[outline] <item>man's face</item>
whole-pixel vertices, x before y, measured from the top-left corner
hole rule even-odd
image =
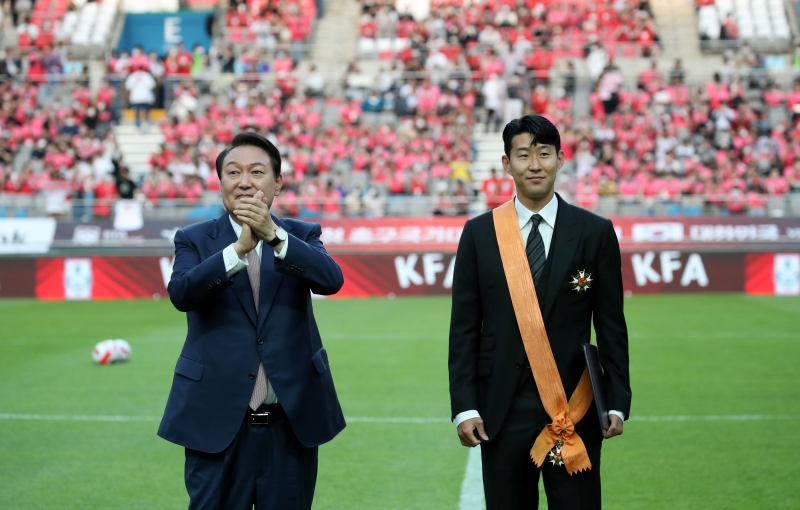
[[[225,208],[228,212],[232,212],[242,197],[253,197],[259,190],[264,193],[266,204],[271,207],[275,196],[279,194],[282,183],[281,176],[275,177],[271,162],[267,153],[258,147],[252,146],[239,146],[230,151],[223,161],[220,183],[220,190]]]
[[[512,138],[510,157],[503,155],[502,161],[505,172],[514,179],[518,196],[537,202],[552,197],[556,177],[564,162],[563,151],[557,151],[553,145],[532,144],[533,136],[528,133],[521,133]]]

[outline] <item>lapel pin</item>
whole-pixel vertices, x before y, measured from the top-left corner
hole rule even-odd
[[[572,286],[572,290],[576,291],[580,293],[587,291],[591,286],[593,280],[590,273],[583,270],[571,277],[572,279],[570,283]]]

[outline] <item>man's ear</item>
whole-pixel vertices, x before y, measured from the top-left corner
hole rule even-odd
[[[502,164],[504,173],[511,175],[510,168],[510,161],[508,157],[504,154],[501,159]]]

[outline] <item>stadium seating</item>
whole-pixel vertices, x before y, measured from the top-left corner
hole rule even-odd
[[[461,53],[466,56],[475,55],[475,47],[491,47],[499,51],[504,45],[543,45],[554,58],[583,58],[589,44],[602,43],[614,57],[651,56],[657,45],[656,27],[647,2],[593,2],[580,0],[528,2],[520,6],[513,2],[466,3],[462,0],[439,0],[431,3],[430,16],[425,20],[416,22],[409,16],[400,16],[391,6],[364,1],[364,13],[359,25],[361,37],[359,48],[363,55],[375,55],[383,59],[409,60],[410,47],[431,44],[441,48],[450,60],[455,61]]]
[[[260,48],[273,48],[280,42],[304,42],[311,32],[316,15],[316,5],[314,0],[294,0],[286,2],[282,2],[276,7],[260,0],[249,0],[244,3],[232,3],[225,17],[226,23],[226,36],[227,40],[238,45],[254,45]]]
[[[723,37],[723,27],[727,18],[732,22],[733,30],[728,30],[725,38],[746,41],[774,41],[790,43],[792,36],[790,27],[783,0],[716,0],[712,2],[698,0],[698,30],[701,35],[710,40],[716,40]]]
[[[608,215],[645,202],[653,214],[697,214],[711,210],[726,213],[791,210],[790,194],[800,192],[800,84],[792,88],[746,84],[737,77],[688,86],[674,76],[667,81],[653,68],[643,73],[635,90],[612,83],[612,100],[604,96],[606,71],[589,98],[589,116],[573,118],[573,98],[548,82],[554,58],[583,58],[588,41],[604,42],[611,54],[635,56],[652,46],[655,35],[646,5],[629,2],[539,2],[514,10],[509,2],[491,2],[464,9],[460,0],[433,2],[429,19],[420,22],[393,13],[390,6],[364,2],[359,48],[364,56],[373,55],[395,62],[401,70],[389,77],[360,72],[356,62],[342,83],[342,94],[325,98],[306,98],[298,83],[295,55],[269,51],[255,56],[264,25],[277,44],[304,42],[314,22],[314,2],[297,0],[272,10],[254,0],[232,7],[224,16],[228,41],[239,47],[232,73],[212,86],[197,78],[191,53],[166,56],[167,98],[178,98],[159,127],[167,144],[149,159],[151,171],[139,184],[150,204],[185,202],[193,206],[188,214],[195,219],[214,213],[202,196],[213,196],[219,185],[213,168],[215,155],[239,130],[253,129],[270,136],[285,153],[288,204],[300,215],[342,214],[352,193],[380,196],[388,213],[409,214],[424,210],[402,197],[428,197],[431,205],[445,196],[453,201],[460,181],[468,194],[482,188],[479,177],[490,168],[470,167],[478,145],[475,141],[476,117],[482,118],[481,85],[491,74],[504,74],[504,44],[521,45],[523,67],[533,76],[532,89],[521,96],[521,111],[546,115],[560,128],[567,161],[560,190],[585,206]],[[48,46],[42,51],[30,50],[30,84],[8,82],[0,87],[2,109],[14,114],[0,119],[10,136],[0,143],[4,155],[0,183],[6,196],[49,192],[55,174],[77,175],[79,162],[90,163],[100,144],[113,145],[113,135],[104,139],[112,119],[109,109],[115,97],[106,86],[95,98],[82,84],[66,100],[41,102],[38,97]],[[127,0],[79,3],[56,21],[62,0],[44,0],[26,27],[58,21],[73,45],[91,44],[107,35],[119,8],[132,8]],[[748,17],[780,34],[782,7],[775,1],[715,0],[699,6],[699,23],[707,37],[722,31],[721,19]],[[120,81],[131,68],[124,57],[112,56],[108,70]],[[445,59],[459,78],[440,73],[434,59]],[[97,182],[110,167],[102,161],[90,170]],[[168,78],[175,73],[186,83],[176,87]],[[99,193],[74,180],[75,190]],[[31,153],[28,164],[16,154],[21,151]],[[6,210],[6,214],[22,214],[22,207]],[[75,126],[60,127],[71,116]],[[173,66],[176,57],[189,63]],[[210,69],[206,58],[200,71]]]

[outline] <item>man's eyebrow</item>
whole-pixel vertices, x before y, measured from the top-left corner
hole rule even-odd
[[[240,166],[247,166],[251,167],[258,166],[258,165],[266,167],[266,164],[262,162],[256,162],[252,163],[249,165],[243,165],[234,160],[233,160],[226,163],[225,166],[235,165]]]

